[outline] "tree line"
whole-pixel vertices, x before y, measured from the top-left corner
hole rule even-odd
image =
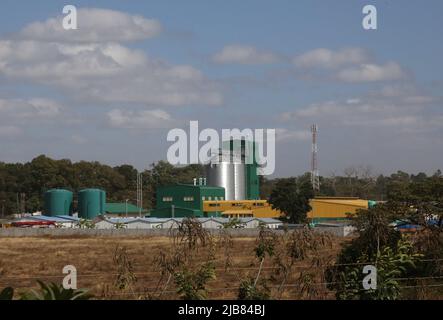
[[[113,167],[97,162],[90,162],[86,161],[74,162],[68,159],[54,160],[44,155],[40,155],[29,162],[23,163],[6,163],[0,162],[0,215],[4,216],[20,212],[35,212],[43,209],[43,193],[52,188],[64,188],[74,192],[74,205],[76,198],[76,192],[84,188],[101,188],[107,192],[107,202],[124,202],[127,198],[131,203],[136,203],[136,185],[138,170],[131,165],[125,164]],[[143,178],[143,207],[150,210],[155,204],[155,189],[160,185],[192,182],[193,178],[203,176],[203,167],[199,165],[191,165],[184,167],[175,167],[164,161],[159,162],[151,165],[148,169],[141,171]]]
[[[123,202],[127,199],[134,203],[136,202],[136,182],[139,171],[131,165],[125,164],[114,167],[96,162],[81,161],[73,162],[68,159],[54,160],[44,155],[40,155],[31,161],[24,163],[8,163],[0,162],[0,215],[4,216],[19,212],[35,212],[43,209],[43,195],[46,190],[53,188],[65,188],[74,191],[74,199],[77,191],[83,188],[101,188],[107,191],[107,202]],[[425,173],[411,174],[400,171],[389,176],[373,175],[370,168],[353,167],[345,170],[344,175],[338,176],[320,177],[321,186],[320,191],[315,195],[330,196],[352,196],[376,200],[388,200],[390,185],[406,185],[412,182],[421,182],[429,178]],[[191,183],[194,178],[204,176],[204,169],[202,165],[196,164],[179,167],[174,166],[165,161],[160,161],[151,165],[141,172],[143,177],[143,208],[150,209],[155,207],[155,193],[158,186],[179,183]],[[269,179],[260,176],[260,194],[262,199],[270,199],[273,190],[282,189],[285,179]],[[298,180],[301,185],[301,189],[306,191],[306,197],[314,196],[308,190],[309,173],[307,173],[296,178],[288,178]],[[438,171],[433,176],[440,177],[442,172]]]

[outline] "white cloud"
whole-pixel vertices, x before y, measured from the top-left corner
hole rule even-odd
[[[52,100],[44,98],[33,98],[25,100],[23,99],[0,99],[0,114],[2,119],[9,119],[13,118],[20,119],[52,118],[60,114],[61,109],[62,111],[62,106],[56,102]]]
[[[357,82],[370,82],[379,81],[398,80],[403,79],[407,77],[406,73],[401,67],[398,63],[390,62],[383,65],[371,64],[362,64],[356,67],[353,67],[342,70],[337,74],[337,79],[342,81],[354,83]]]
[[[151,107],[200,105],[207,106],[221,105],[224,101],[219,86],[205,77],[200,71],[189,65],[174,65],[162,60],[150,57],[144,51],[123,46],[120,42],[146,39],[159,34],[161,27],[158,21],[122,12],[104,9],[84,8],[78,10],[79,30],[62,30],[61,17],[51,18],[43,22],[30,23],[15,37],[8,40],[0,40],[0,79],[47,85],[65,93],[68,97],[78,99],[91,104],[97,103],[136,104]]]
[[[178,124],[178,121],[174,120],[169,113],[162,110],[157,109],[153,110],[131,111],[124,110],[118,109],[114,109],[107,113],[109,124],[113,127],[119,128],[134,129],[154,129],[169,128],[174,126]]]
[[[217,63],[224,64],[269,64],[277,61],[278,59],[276,55],[272,53],[268,52],[263,52],[252,46],[244,45],[229,45],[224,47],[221,51],[212,56],[212,60]]]
[[[435,120],[437,118],[435,112],[429,106],[436,101],[434,97],[425,94],[414,88],[386,87],[376,93],[372,93],[366,96],[356,97],[340,100],[325,101],[311,104],[307,107],[283,113],[279,116],[280,120],[297,124],[302,123],[318,123],[324,126],[348,126],[378,128],[391,128],[397,130],[413,132],[426,130],[430,130],[437,127],[442,127],[442,123]]]
[[[293,61],[296,66],[304,68],[337,68],[346,65],[352,65],[364,63],[370,61],[371,58],[369,53],[365,50],[360,48],[347,48],[336,51],[331,50],[323,48],[313,50],[309,51],[299,56],[295,57]]]
[[[293,62],[303,76],[312,79],[322,79],[352,83],[401,80],[409,77],[408,73],[396,62],[378,63],[374,58],[367,50],[360,48],[347,48],[334,51],[329,49],[319,48],[294,57]]]
[[[78,16],[78,30],[65,30],[62,25],[63,15],[48,19],[43,22],[35,22],[30,24],[23,28],[19,35],[23,39],[29,39],[41,41],[72,42],[84,42],[88,43],[92,42],[127,41],[133,41],[147,39],[158,35],[162,29],[161,25],[157,20],[151,19],[147,19],[138,15],[132,15],[122,12],[107,9],[91,8],[82,8],[77,10]]]
[[[141,103],[151,105],[172,106],[195,105],[221,105],[223,98],[217,85],[209,80],[198,70],[188,65],[171,65],[166,62],[152,59],[140,50],[130,49],[117,43],[87,44],[67,44],[31,41],[10,41],[0,41],[0,75],[10,79],[20,79],[62,88],[73,96],[87,100],[106,102]]]

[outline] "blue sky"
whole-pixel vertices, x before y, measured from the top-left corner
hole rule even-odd
[[[27,161],[40,154],[76,160],[96,160],[110,164],[130,163],[141,169],[153,162],[166,158],[168,130],[175,127],[186,127],[190,120],[199,120],[201,128],[277,128],[276,176],[296,175],[309,170],[310,142],[308,129],[313,122],[319,124],[319,162],[321,174],[341,174],[348,166],[372,166],[374,173],[390,173],[397,170],[432,172],[442,167],[442,136],[443,42],[441,38],[443,23],[439,16],[443,8],[441,1],[260,1],[60,1],[7,1],[2,1],[0,20],[0,161]],[[75,5],[79,11],[79,29],[76,35],[59,29],[52,21],[61,21],[62,9],[65,4]],[[378,12],[378,29],[369,31],[362,28],[362,7],[367,4],[375,5]]]

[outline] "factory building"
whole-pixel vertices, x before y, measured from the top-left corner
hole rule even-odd
[[[175,185],[158,187],[156,197],[156,208],[150,212],[150,216],[159,218],[202,217],[242,218],[277,218],[281,216],[281,212],[272,208],[270,204],[265,200],[225,200],[225,189],[221,187],[216,187],[204,185],[180,184]],[[200,183],[205,179],[199,179]]]
[[[162,218],[169,217],[194,217],[217,216],[217,212],[205,214],[203,210],[203,201],[210,200],[223,201],[225,198],[225,192],[224,188],[218,187],[213,187],[205,185],[179,184],[175,185],[158,187],[156,194],[156,209],[152,210],[150,216]]]
[[[249,217],[262,218],[277,218],[281,216],[281,212],[272,208],[272,206],[265,200],[240,200],[236,201],[203,201],[203,211],[209,213],[216,212],[219,216],[227,218],[245,218]]]
[[[349,214],[350,215],[354,214],[360,209],[367,209],[374,202],[370,201],[361,199],[354,197],[316,197],[310,200],[310,205],[312,209],[307,215],[308,219],[314,222],[318,222],[332,220],[346,220],[350,218]]]
[[[273,209],[267,201],[259,199],[259,186],[257,152],[256,143],[242,139],[243,140],[231,140],[223,142],[220,150],[205,166],[206,178],[194,179],[194,184],[181,184],[157,187],[156,208],[149,213],[151,217],[171,218],[178,217],[212,217],[235,218],[275,218],[280,217],[281,213]]]
[[[121,216],[138,217],[141,215],[143,215],[147,212],[144,209],[137,206],[128,202],[129,203],[108,203],[108,201],[105,205],[105,214],[108,216],[123,217]]]
[[[119,228],[126,229],[171,229],[178,228],[183,222],[184,218],[105,218],[95,223],[95,227],[98,229],[115,229]],[[230,226],[231,228],[250,229],[258,228],[260,225],[271,229],[277,229],[284,224],[280,221],[275,219],[265,218],[239,218],[237,226]],[[223,229],[233,221],[227,218],[216,218],[212,217],[210,218],[197,218],[197,221],[206,229]]]

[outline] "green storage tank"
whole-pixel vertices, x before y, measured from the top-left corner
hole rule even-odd
[[[44,209],[45,215],[49,216],[66,215],[71,215],[72,213],[73,194],[71,191],[63,189],[51,189],[46,191],[44,195]]]
[[[87,219],[93,219],[96,217],[105,213],[106,194],[104,190],[98,189],[84,189],[78,192],[78,213],[80,218]]]

